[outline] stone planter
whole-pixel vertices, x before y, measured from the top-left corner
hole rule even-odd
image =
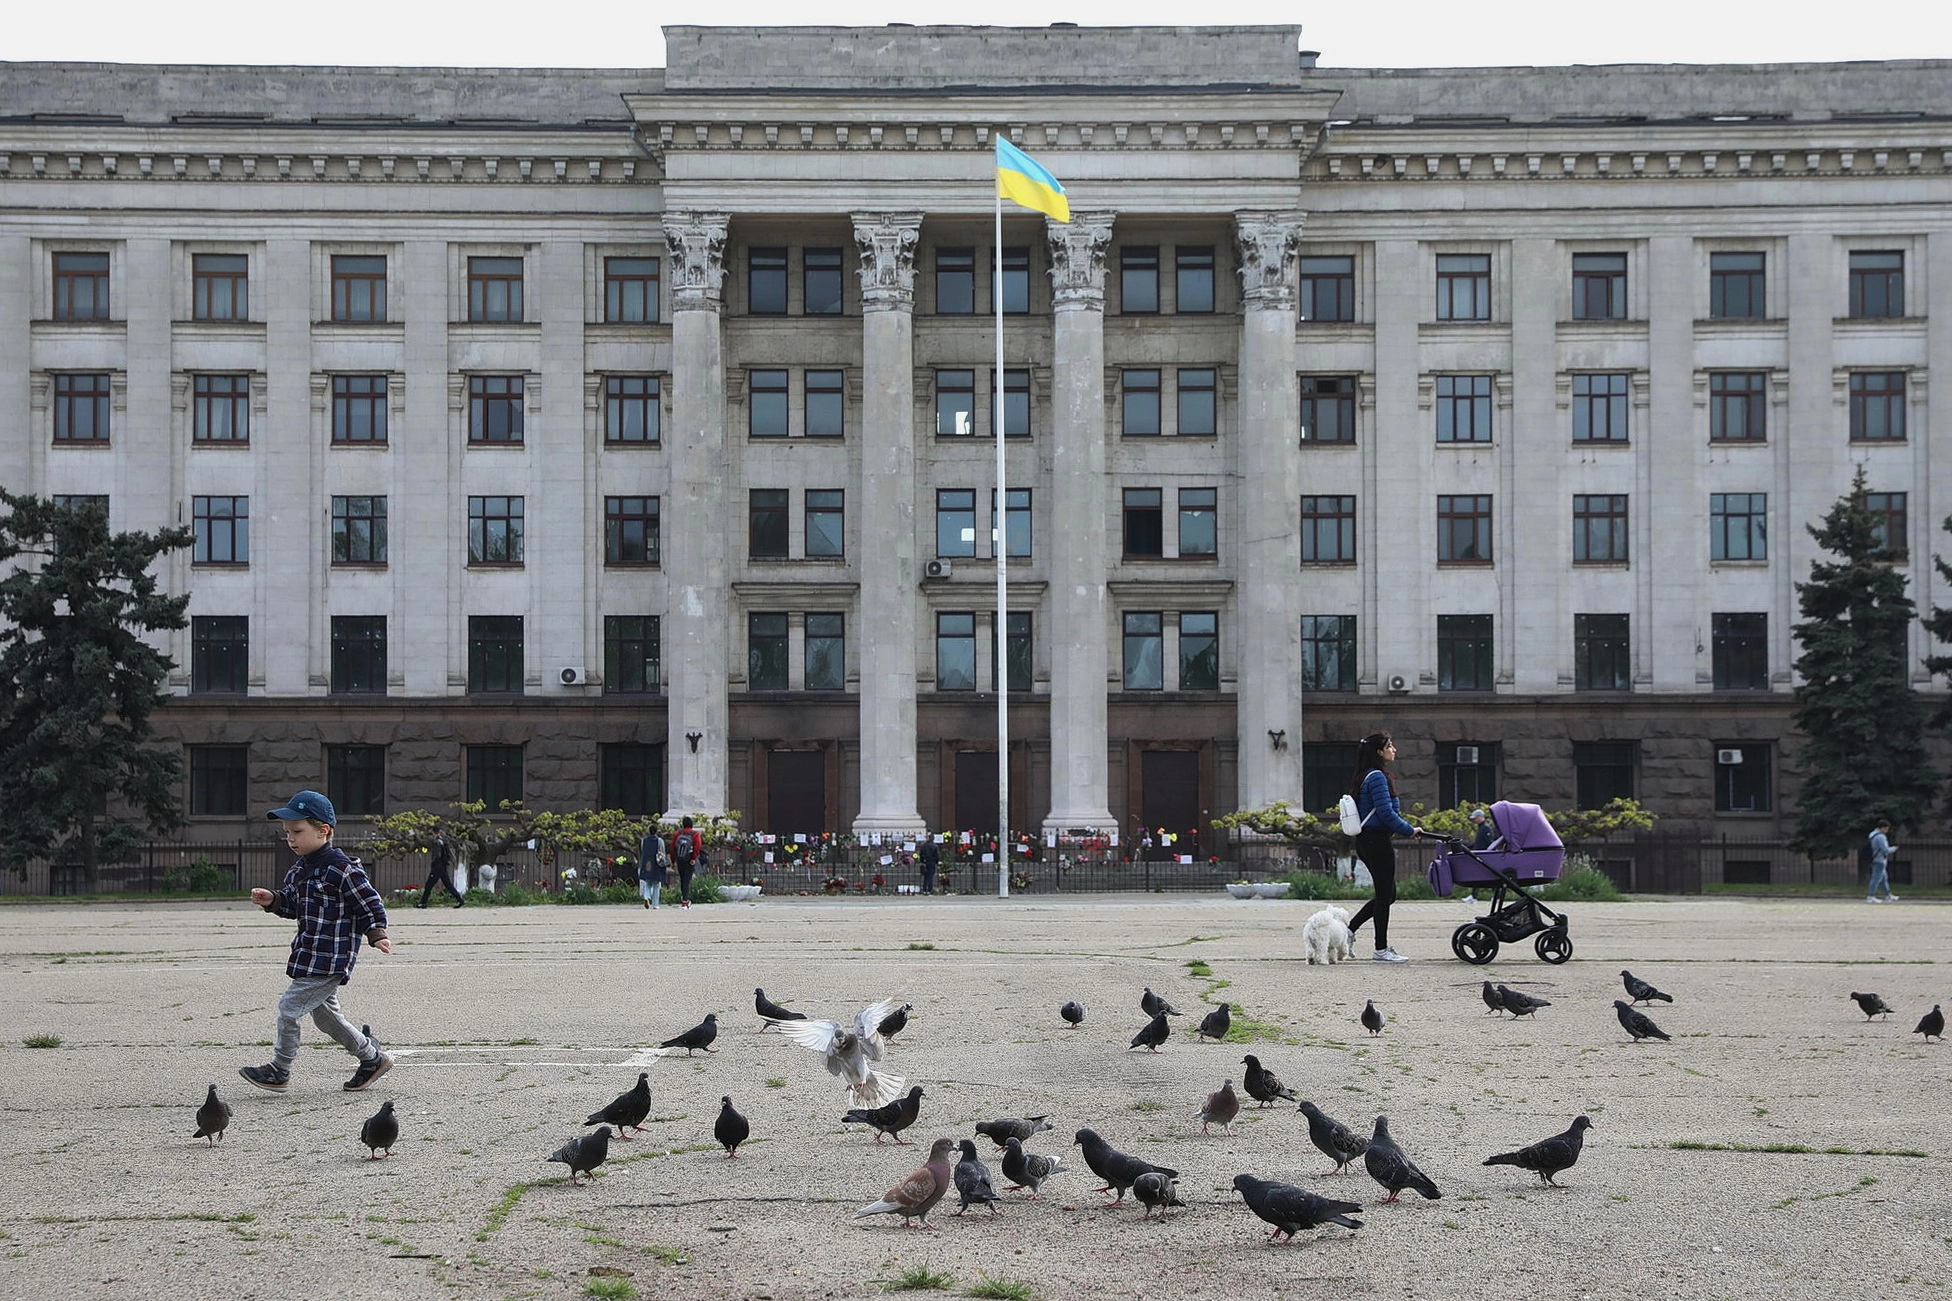
[[[762,893],[762,887],[758,885],[723,885],[719,887],[721,902],[747,902],[756,898]]]
[[[1230,883],[1225,886],[1226,891],[1233,897],[1237,899],[1251,899],[1257,897],[1257,886],[1252,883]]]
[[[1225,888],[1232,897],[1239,899],[1265,898],[1270,899],[1285,898],[1289,890],[1289,882],[1228,883]]]

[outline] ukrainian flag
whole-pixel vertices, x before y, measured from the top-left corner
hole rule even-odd
[[[1010,143],[1000,133],[995,136],[998,195],[1024,207],[1042,212],[1057,221],[1068,223],[1070,219],[1068,200],[1062,186],[1053,175],[1028,155]]]

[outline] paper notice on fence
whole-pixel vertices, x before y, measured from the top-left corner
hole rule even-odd
[[[794,842],[802,844],[806,843],[807,838],[805,833],[794,833]]]
[[[903,842],[902,848],[904,852],[916,852],[917,846],[914,841]]]
[[[1118,832],[1114,830],[1108,834],[1108,843],[1109,847],[1115,848],[1119,846],[1120,841]]]
[[[763,860],[765,864],[772,864],[774,861],[774,853],[769,850],[764,853]]]
[[[880,857],[879,863],[884,867],[892,865],[894,860],[892,855],[885,854]]]
[[[1045,832],[1045,844],[1047,848],[1055,848],[1057,844],[1057,834],[1053,829]]]
[[[981,862],[985,864],[993,864],[995,861],[995,855],[990,852],[986,852],[981,855]]]
[[[1176,857],[1179,864],[1185,864],[1190,865],[1193,861],[1193,855],[1183,854]]]

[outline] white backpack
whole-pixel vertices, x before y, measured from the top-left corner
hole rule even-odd
[[[1368,819],[1360,816],[1354,796],[1345,793],[1338,801],[1337,811],[1341,831],[1347,836],[1354,837],[1360,834],[1365,827]]]

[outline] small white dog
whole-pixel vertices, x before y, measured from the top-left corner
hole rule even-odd
[[[1312,915],[1304,925],[1303,939],[1309,964],[1330,964],[1353,957],[1352,937],[1348,924],[1350,913],[1341,907],[1330,905]]]

